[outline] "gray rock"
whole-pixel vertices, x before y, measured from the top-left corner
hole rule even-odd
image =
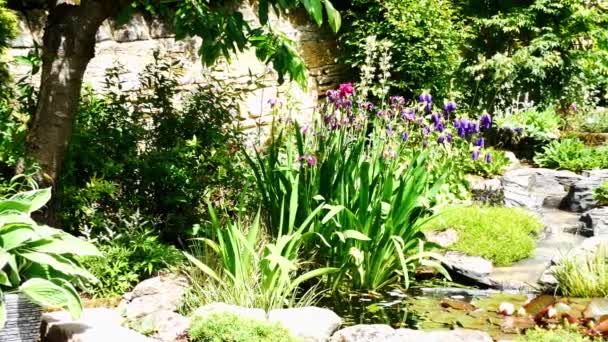
[[[398,329],[391,341],[398,342],[445,342],[491,342],[494,340],[486,333],[481,331],[466,329],[458,329],[447,331],[428,331],[430,332],[408,329]]]
[[[568,194],[567,189],[583,177],[572,172],[538,168],[522,168],[509,171],[504,174],[501,181],[504,191],[505,205],[512,207],[524,207],[536,211],[543,207],[543,203],[554,207],[559,198],[565,198]]]
[[[580,219],[582,223],[582,233],[593,236],[608,236],[608,207],[601,207],[593,209],[587,211],[582,215]]]
[[[493,272],[493,267],[491,262],[479,256],[471,256],[458,252],[447,252],[443,257],[443,263],[452,273],[463,277],[480,284],[491,287],[496,285],[494,281],[489,278],[489,275]]]
[[[151,325],[156,333],[151,337],[163,342],[173,342],[186,335],[190,324],[190,319],[177,313],[169,311],[161,311],[148,316]]]
[[[200,307],[192,313],[191,317],[203,318],[203,319],[212,314],[217,313],[230,313],[242,317],[259,320],[263,321],[266,320],[266,313],[263,309],[249,308],[241,307],[236,305],[221,303],[212,303]]]
[[[31,31],[26,18],[24,14],[20,12],[16,12],[17,18],[17,36],[9,43],[12,48],[30,48],[34,46],[34,37]]]
[[[593,193],[594,189],[601,185],[603,179],[595,177],[589,177],[581,180],[577,182],[571,187],[567,197],[568,209],[575,212],[583,212],[587,210],[591,209],[597,206],[597,201],[593,197]]]
[[[555,266],[551,266],[545,270],[541,275],[538,281],[539,285],[540,285],[546,288],[554,288],[558,286],[558,282],[556,278],[553,273],[556,267]]]
[[[450,228],[442,231],[429,231],[424,233],[426,240],[433,243],[445,248],[457,242],[459,238],[458,232],[454,228]]]
[[[299,308],[278,309],[272,310],[268,313],[268,320],[271,322],[278,322],[287,328],[291,333],[295,337],[300,341],[307,342],[326,342],[332,335],[342,324],[342,319],[335,313],[329,309],[316,307],[303,307]]]
[[[182,276],[168,274],[170,275],[163,275],[148,279],[137,285],[131,292],[124,295],[123,299],[119,305],[119,309],[128,321],[132,321],[142,319],[151,314],[163,311],[177,311],[178,307],[189,284],[187,278]]]
[[[395,333],[395,329],[387,325],[379,324],[375,324],[371,325],[358,325],[352,326],[339,330],[331,337],[330,342],[372,342],[370,341],[384,342],[393,341]]]
[[[584,239],[579,245],[575,247],[564,253],[558,255],[551,259],[551,265],[558,265],[563,259],[570,258],[581,257],[589,253],[594,253],[598,247],[598,246],[603,245],[608,247],[608,235],[601,235]]]
[[[507,172],[508,171],[516,169],[521,168],[521,163],[514,153],[510,151],[505,151],[505,155],[508,160],[509,158],[510,163],[507,168]]]
[[[42,341],[47,342],[100,342],[115,341],[144,342],[154,342],[155,340],[142,335],[132,330],[125,328],[120,325],[121,319],[120,315],[113,310],[102,308],[95,309],[85,309],[82,314],[80,320],[72,320],[68,312],[63,311],[47,313],[43,314],[41,330],[42,334]]]
[[[96,33],[96,41],[99,42],[107,41],[112,39],[112,29],[109,21],[105,20],[100,26],[97,32]]]
[[[120,42],[129,42],[141,40],[146,40],[150,39],[149,30],[146,22],[141,14],[134,14],[129,22],[124,24],[120,25],[113,21],[111,23],[113,33],[113,37],[115,41]]]

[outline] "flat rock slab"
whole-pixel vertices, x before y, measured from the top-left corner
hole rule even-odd
[[[42,319],[42,342],[104,342],[113,341],[120,342],[155,342],[157,341],[142,335],[134,331],[121,326],[121,317],[115,310],[100,308],[95,309],[84,309],[82,316],[79,320],[73,320],[68,313],[64,311],[47,313],[43,314]]]
[[[479,256],[470,256],[463,253],[450,251],[445,253],[442,261],[451,273],[465,278],[469,280],[485,286],[492,287],[495,285],[492,280],[487,277],[493,272],[493,266],[490,261]]]
[[[533,257],[522,260],[507,267],[495,267],[489,277],[499,285],[499,288],[506,290],[528,290],[534,287],[538,283],[546,269],[551,265],[553,259],[566,254],[571,250],[579,245],[585,238],[577,235],[566,233],[559,233],[555,234],[550,234],[543,239],[538,241]]]
[[[280,323],[288,329],[294,337],[303,342],[326,342],[332,335],[342,324],[342,319],[335,313],[328,309],[316,307],[303,307],[299,308],[278,309],[272,310],[268,313],[268,321]]]
[[[480,331],[464,329],[458,329],[447,331],[427,331],[407,329],[394,329],[387,325],[359,325],[348,327],[337,332],[332,337],[330,342],[492,342],[493,340],[487,333]]]

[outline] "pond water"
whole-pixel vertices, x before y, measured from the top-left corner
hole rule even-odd
[[[430,330],[435,330],[461,328],[476,329],[486,331],[494,338],[509,339],[516,337],[519,331],[524,327],[513,321],[517,318],[507,318],[498,313],[498,309],[501,303],[508,302],[518,307],[524,304],[532,295],[516,293],[502,293],[494,291],[474,290],[467,290],[454,288],[414,289],[406,292],[399,289],[392,289],[382,293],[366,293],[350,294],[339,298],[333,297],[324,299],[323,305],[332,308],[337,314],[343,318],[345,325],[368,324],[387,324],[397,328],[406,328]]]

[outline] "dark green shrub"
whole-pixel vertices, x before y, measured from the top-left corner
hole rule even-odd
[[[234,199],[245,186],[247,174],[241,166],[237,152],[240,148],[241,135],[233,125],[237,98],[229,86],[201,88],[191,93],[177,93],[177,81],[180,71],[179,65],[157,56],[155,62],[146,67],[139,80],[146,88],[131,94],[123,90],[120,78],[120,69],[110,69],[106,81],[106,95],[100,96],[88,93],[82,97],[80,112],[77,117],[60,184],[60,214],[65,226],[72,230],[88,230],[93,234],[102,233],[118,224],[119,210],[128,215],[138,210],[148,219],[155,230],[166,238],[173,240],[185,234],[205,213],[204,200]],[[179,99],[183,100],[181,107],[176,105]]]
[[[464,32],[452,2],[437,0],[354,0],[346,13],[340,41],[343,62],[348,65],[360,66],[365,63],[366,56],[363,46],[365,39],[369,36],[377,36],[378,40],[389,40],[393,45],[391,77],[392,85],[408,96],[417,95],[423,90],[429,90],[438,97],[446,96],[451,88],[451,81],[462,60],[459,55]]]
[[[459,240],[448,249],[460,251],[469,255],[480,256],[492,261],[496,266],[505,266],[532,255],[535,248],[535,241],[534,236],[542,229],[542,225],[537,217],[522,209],[514,208],[472,206],[468,207],[456,207],[446,209],[425,225],[424,230],[441,230],[452,228],[459,232]]]
[[[190,341],[195,342],[293,342],[298,341],[292,337],[287,329],[277,323],[271,323],[238,316],[230,313],[222,313],[220,314],[213,314],[205,318],[200,318],[194,317],[190,326],[189,331]]]
[[[129,290],[139,282],[162,271],[178,265],[184,260],[183,255],[179,250],[172,246],[162,243],[152,230],[148,227],[146,222],[141,222],[141,217],[135,216],[123,220],[124,227],[118,230],[123,232],[106,240],[99,241],[98,246],[103,255],[103,258],[90,258],[81,260],[87,269],[98,278],[99,282],[88,287],[85,291],[89,296],[104,298],[120,296]]]

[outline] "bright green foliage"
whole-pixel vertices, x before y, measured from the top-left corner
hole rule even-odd
[[[485,152],[486,154],[490,154],[492,162],[488,162],[482,159],[474,160],[467,158],[463,160],[462,167],[465,172],[469,174],[473,174],[488,178],[502,175],[511,162],[507,157],[504,151],[488,148]]]
[[[73,317],[78,318],[82,310],[82,304],[77,292],[72,283],[95,282],[96,278],[82,267],[74,257],[81,256],[100,256],[99,251],[91,244],[59,230],[43,225],[39,225],[30,217],[31,213],[37,211],[47,203],[51,196],[50,188],[19,193],[0,201],[0,292],[18,291],[28,297],[32,302],[46,306],[62,306],[69,310]],[[0,327],[4,326],[6,314],[4,310],[4,304],[0,302]]]
[[[537,103],[550,104],[558,100],[566,106],[574,102],[581,104],[585,103],[590,92],[603,89],[608,81],[608,37],[605,28],[608,23],[608,14],[601,3],[582,0],[559,0],[503,1],[461,0],[462,11],[471,29],[471,38],[465,51],[465,78],[469,83],[471,101],[474,105],[480,102],[493,106],[499,99],[511,101],[526,93]]]
[[[204,318],[194,317],[188,331],[189,335],[190,341],[195,342],[293,342],[297,341],[289,332],[286,328],[279,324],[256,320],[227,313],[216,313]]]
[[[5,104],[6,96],[11,92],[6,87],[6,81],[10,79],[5,61],[5,50],[8,46],[10,41],[14,38],[17,32],[17,26],[16,24],[17,20],[15,14],[10,10],[5,7],[5,0],[0,0],[0,113],[2,112],[2,108]]]
[[[60,214],[66,227],[74,231],[82,231],[94,236],[121,228],[121,218],[139,211],[155,230],[171,239],[184,235],[206,212],[205,204],[206,199],[229,202],[237,196],[231,189],[245,190],[247,173],[236,154],[241,143],[241,135],[233,125],[233,114],[237,112],[238,95],[229,84],[211,83],[212,87],[199,89],[190,94],[177,92],[177,80],[181,70],[178,64],[157,54],[155,62],[147,66],[139,79],[147,87],[131,94],[123,90],[120,78],[120,67],[108,70],[105,97],[87,93],[82,98],[60,183]],[[175,105],[180,97],[184,101],[180,107]]]
[[[603,111],[598,111],[582,112],[578,113],[574,116],[572,124],[572,128],[582,132],[597,133],[608,133],[608,110],[601,110]]]
[[[331,268],[320,268],[298,275],[301,265],[299,260],[302,247],[307,240],[314,237],[313,233],[305,233],[308,229],[308,225],[315,216],[321,212],[322,206],[316,209],[306,223],[300,227],[290,226],[285,234],[281,234],[267,242],[261,241],[260,213],[249,226],[245,226],[242,216],[237,221],[229,223],[224,229],[216,216],[213,208],[209,206],[212,227],[214,231],[214,239],[197,239],[203,242],[203,248],[208,248],[216,254],[218,260],[217,267],[210,263],[206,264],[189,254],[185,254],[197,270],[209,278],[201,283],[194,283],[190,305],[220,301],[243,306],[270,309],[281,308],[289,304],[293,306],[298,304],[297,297],[300,283],[338,270]],[[292,207],[290,214],[292,223],[298,208]],[[309,297],[312,293],[303,297]]]
[[[608,205],[608,181],[604,181],[600,186],[595,189],[594,190],[593,195],[594,199],[598,201],[600,205]]]
[[[434,95],[445,96],[452,90],[451,82],[461,62],[460,49],[464,36],[463,26],[454,18],[456,10],[451,1],[435,0],[354,0],[346,14],[344,31],[340,38],[342,50],[342,59],[345,64],[357,66],[364,64],[366,58],[363,47],[366,37],[375,35],[380,40],[388,40],[393,44],[392,73],[391,84],[408,96],[417,95],[423,90],[430,90]]]
[[[569,329],[558,326],[557,328],[549,330],[541,328],[528,329],[524,335],[517,338],[515,342],[585,342],[600,341],[601,339],[592,338],[581,334],[574,328]]]
[[[506,266],[532,255],[535,248],[535,241],[534,236],[543,228],[537,217],[522,209],[514,208],[469,206],[471,207],[454,207],[445,209],[424,226],[424,230],[441,230],[452,228],[458,231],[459,237],[458,241],[448,248],[459,251],[469,255],[480,256],[492,261],[496,266]]]
[[[581,297],[604,297],[608,296],[608,254],[606,246],[601,245],[592,253],[585,253],[582,255],[567,257],[556,267],[553,273],[558,282],[558,289],[564,296]]]
[[[326,116],[316,118],[312,126],[289,124],[275,128],[276,133],[265,154],[259,153],[250,161],[256,177],[271,234],[277,236],[288,231],[288,226],[301,226],[322,200],[330,205],[333,216],[313,220],[309,231],[317,234],[316,247],[307,249],[318,262],[329,267],[339,267],[341,272],[329,275],[333,287],[348,286],[358,289],[375,290],[399,281],[409,287],[409,273],[419,264],[434,266],[441,270],[436,255],[424,251],[420,226],[429,215],[437,194],[444,184],[445,174],[452,173],[451,163],[460,162],[452,157],[461,153],[458,148],[431,140],[435,135],[430,135],[427,150],[420,151],[424,138],[422,125],[407,122],[385,106],[382,116],[365,109],[365,104],[355,97],[343,98],[337,101],[353,101],[352,115],[347,122],[337,104],[329,102],[319,111]],[[412,133],[410,143],[403,143],[401,134],[406,129],[403,125],[411,125],[406,131]],[[466,158],[471,158],[467,141]],[[298,213],[293,217],[294,203]]]
[[[535,163],[542,167],[571,170],[577,172],[584,170],[608,168],[608,145],[596,147],[590,147],[585,145],[579,140],[575,138],[567,138],[557,141],[553,141],[543,148],[543,151],[537,153],[534,159]]]
[[[532,107],[519,111],[501,113],[494,116],[496,126],[504,130],[519,128],[523,130],[521,134],[517,135],[518,138],[530,138],[537,141],[544,141],[554,139],[558,137],[561,124],[561,118],[557,115],[553,109],[548,109],[542,110]]]
[[[133,217],[128,220],[123,220],[123,224],[127,226],[119,229],[121,233],[107,241],[99,241],[98,246],[104,258],[81,258],[81,263],[87,265],[87,269],[98,278],[99,282],[92,284],[85,289],[86,293],[95,298],[105,298],[118,297],[130,290],[137,283],[149,277],[181,264],[185,259],[182,254],[177,248],[162,243],[152,230],[148,227],[146,222],[138,222],[139,217]]]

